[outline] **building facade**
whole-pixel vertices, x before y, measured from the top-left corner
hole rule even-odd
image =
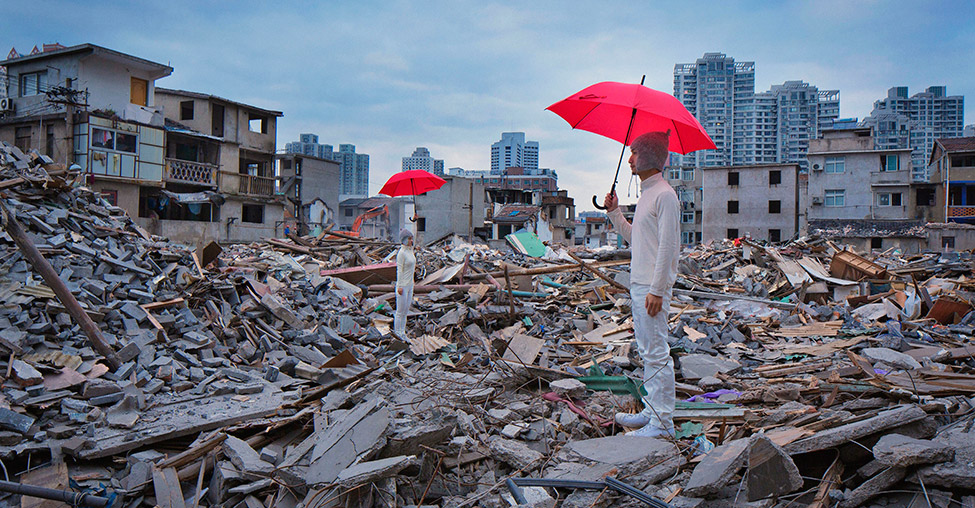
[[[413,152],[411,156],[402,158],[402,171],[417,170],[421,170],[429,172],[438,176],[444,176],[444,161],[432,157],[428,149],[424,147],[417,147]]]
[[[437,241],[453,233],[469,240],[473,237],[475,231],[484,227],[487,206],[487,197],[485,185],[477,180],[448,176],[443,177],[447,183],[440,188],[415,197],[417,221],[416,228],[419,242],[426,244]]]
[[[682,245],[689,245],[701,242],[703,237],[703,171],[692,166],[667,166],[662,174],[674,189],[677,195],[681,210],[680,221],[681,241]]]
[[[295,219],[298,232],[303,234],[338,223],[340,196],[341,167],[338,162],[309,155],[295,154],[277,154],[277,160],[281,194],[285,196],[288,208]]]
[[[491,145],[491,174],[502,174],[508,167],[519,167],[529,171],[539,170],[539,144],[535,141],[526,141],[525,132],[503,132],[500,140]]]
[[[738,62],[722,53],[707,53],[694,63],[676,64],[674,74],[674,94],[699,121],[715,143],[717,149],[700,151],[685,155],[675,155],[672,162],[679,166],[705,167],[778,163],[797,163],[806,168],[805,156],[809,140],[814,139],[839,116],[839,90],[823,90],[802,81],[787,81],[781,85],[773,85],[767,92],[755,93],[755,62]]]
[[[877,149],[868,129],[826,130],[822,138],[811,141],[808,158],[810,165],[808,180],[808,219],[811,225],[814,221],[832,220],[854,221],[859,220],[917,220],[916,197],[911,193],[910,149]]]
[[[975,224],[975,137],[936,139],[929,163],[929,171],[931,175],[931,182],[935,188],[934,222],[962,223],[971,225]]]
[[[340,164],[341,172],[341,194],[343,198],[354,197],[364,198],[368,196],[369,174],[369,155],[356,152],[355,144],[340,144],[337,153],[332,145],[319,143],[319,138],[316,134],[305,133],[299,135],[299,141],[286,143],[286,153],[297,153],[335,161]]]
[[[923,91],[910,96],[907,86],[890,87],[886,98],[875,101],[872,113],[862,121],[862,125],[873,129],[874,140],[878,149],[893,149],[908,148],[912,149],[911,160],[911,174],[914,181],[927,181],[931,178],[927,170],[931,152],[935,140],[941,138],[957,138],[963,136],[964,122],[964,96],[949,96],[945,86],[932,86]]]
[[[702,178],[703,188],[706,198],[703,202],[703,241],[748,237],[775,243],[789,240],[800,231],[799,164],[766,164],[764,165],[713,167],[704,169]]]

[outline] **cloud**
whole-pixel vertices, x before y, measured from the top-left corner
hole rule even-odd
[[[554,168],[581,210],[589,208],[589,196],[609,190],[621,145],[591,133],[575,131],[544,107],[592,83],[605,80],[638,82],[645,73],[647,86],[672,92],[674,64],[694,61],[706,52],[723,52],[739,60],[756,61],[756,92],[796,78],[825,89],[841,89],[841,115],[864,117],[891,86],[908,85],[913,93],[931,85],[947,84],[949,93],[971,95],[975,91],[973,7],[962,0],[947,0],[930,9],[905,0],[884,1],[738,2],[689,1],[677,3],[612,1],[598,2],[540,0],[536,2],[367,0],[356,2],[204,2],[181,0],[154,3],[94,2],[81,5],[63,0],[13,2],[0,20],[0,43],[28,52],[33,45],[57,41],[67,45],[91,42],[173,66],[174,74],[158,82],[160,86],[200,91],[285,112],[278,129],[280,148],[303,132],[317,133],[325,144],[351,143],[371,157],[371,189],[376,191],[416,146],[426,146],[448,166],[488,169],[490,145],[505,131],[521,131],[540,144],[540,166]],[[625,167],[619,184],[624,190],[628,179]]]

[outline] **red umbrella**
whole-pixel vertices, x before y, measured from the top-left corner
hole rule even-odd
[[[391,197],[408,195],[415,196],[425,193],[432,190],[437,190],[447,182],[438,176],[423,170],[411,170],[397,173],[392,176],[383,186],[379,193],[387,195]]]
[[[566,120],[572,127],[596,133],[621,142],[624,146],[611,192],[615,191],[616,182],[625,149],[635,138],[644,133],[654,131],[671,132],[669,150],[683,154],[696,150],[717,148],[695,117],[672,95],[645,87],[642,79],[640,84],[604,82],[590,86],[546,108]],[[595,196],[592,203],[598,208],[604,208],[597,204]]]

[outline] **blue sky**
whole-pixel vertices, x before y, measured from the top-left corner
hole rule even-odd
[[[674,64],[690,62],[714,50],[756,64],[756,92],[794,78],[841,92],[841,117],[864,117],[891,86],[907,85],[912,94],[931,85],[946,85],[950,94],[966,95],[966,123],[975,123],[972,111],[975,94],[975,4],[963,1],[915,2],[899,1],[669,2],[631,1],[577,2],[391,1],[323,2],[179,1],[154,2],[5,2],[0,23],[0,51],[29,51],[33,45],[55,41],[68,45],[90,42],[173,66],[174,72],[156,85],[204,92],[285,112],[277,127],[280,148],[303,132],[317,133],[328,144],[352,143],[371,156],[370,190],[375,193],[416,146],[425,146],[448,167],[489,169],[491,145],[503,131],[521,131],[540,144],[540,166],[555,169],[581,211],[590,208],[589,195],[607,191],[621,150],[617,143],[588,132],[574,131],[544,107],[592,83],[609,80],[638,82],[645,73],[647,86],[672,93]]]

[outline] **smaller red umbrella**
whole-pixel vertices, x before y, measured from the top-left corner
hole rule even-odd
[[[423,170],[410,170],[394,174],[384,185],[378,193],[387,195],[391,197],[412,195],[410,196],[416,196],[442,187],[447,182],[438,176]]]

